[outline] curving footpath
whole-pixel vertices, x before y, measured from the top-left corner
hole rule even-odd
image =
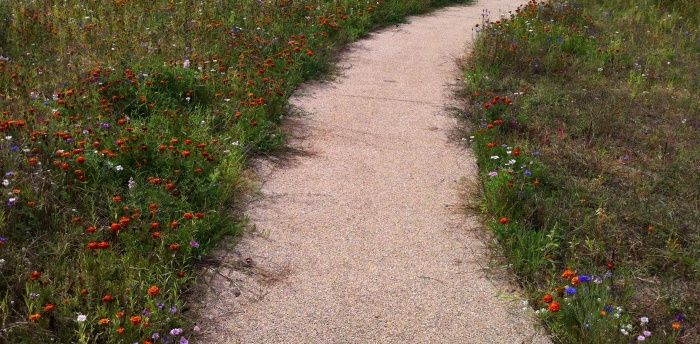
[[[472,27],[481,22],[484,8],[489,10],[492,21],[518,6],[520,1],[488,0],[473,5],[446,8],[425,16],[411,18],[409,24],[384,29],[349,47],[339,62],[342,76],[333,82],[308,84],[291,102],[305,114],[288,120],[292,138],[290,144],[297,154],[280,161],[260,161],[261,197],[250,204],[247,212],[256,230],[222,257],[223,263],[209,278],[202,326],[206,339],[201,342],[231,343],[548,343],[547,336],[541,335],[531,311],[524,310],[512,287],[498,278],[499,271],[490,270],[480,222],[462,211],[464,181],[475,178],[477,172],[473,156],[449,138],[458,124],[447,111],[459,73],[455,60],[464,54],[473,36]]]

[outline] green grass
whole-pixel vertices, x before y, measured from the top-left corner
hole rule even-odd
[[[229,207],[244,192],[242,174],[249,156],[278,149],[284,140],[277,126],[289,96],[302,81],[327,71],[332,55],[342,44],[362,36],[375,27],[401,21],[405,16],[456,1],[411,0],[267,1],[202,1],[130,0],[65,2],[20,0],[0,2],[0,166],[3,196],[0,212],[0,343],[93,343],[174,342],[194,335],[183,311],[187,306],[183,294],[195,279],[195,263],[210,251],[222,236],[238,233],[241,224]],[[169,336],[170,329],[184,328],[183,334]]]
[[[484,188],[483,210],[495,219],[506,218],[505,225],[496,220],[491,225],[506,255],[537,309],[550,306],[542,301],[543,294],[551,294],[561,307],[558,312],[538,310],[558,343],[615,343],[632,341],[645,330],[652,332],[647,342],[696,342],[699,338],[700,283],[700,109],[700,3],[693,1],[655,1],[557,0],[544,3],[530,3],[509,20],[481,24],[474,51],[465,67],[465,95],[469,101],[467,113],[475,131],[471,140],[477,156]],[[560,277],[566,267],[601,283],[581,283],[576,294],[568,297],[562,288],[572,284],[571,278]],[[649,317],[649,323],[641,325],[640,318]]]

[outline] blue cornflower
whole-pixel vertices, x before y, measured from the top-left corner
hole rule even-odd
[[[524,174],[526,177],[530,177],[532,176],[532,172],[528,169],[527,168],[524,172]]]
[[[576,294],[577,291],[576,288],[568,286],[565,289],[566,294],[568,295],[572,295]]]
[[[5,244],[9,241],[8,240],[6,237],[0,237],[0,244],[4,245]]]
[[[613,308],[612,306],[606,305],[605,307],[604,305],[604,310],[608,313],[612,313],[614,309]]]
[[[177,311],[177,307],[175,306],[171,306],[173,307],[170,307],[169,311],[171,314],[175,314]]]
[[[579,278],[579,282],[584,283],[592,282],[591,281],[591,277],[587,275],[580,275]]]

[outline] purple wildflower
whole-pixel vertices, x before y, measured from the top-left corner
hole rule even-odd
[[[170,330],[170,335],[173,336],[177,336],[179,335],[184,331],[180,328],[174,328]]]
[[[576,288],[568,286],[565,289],[566,294],[568,295],[572,295],[576,294],[577,291]]]
[[[185,337],[181,337],[179,341],[179,344],[188,344],[189,342]]]
[[[194,248],[197,248],[201,245],[196,241],[192,240],[191,242],[190,240],[190,246]]]

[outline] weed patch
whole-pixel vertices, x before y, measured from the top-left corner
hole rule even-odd
[[[0,343],[186,343],[195,329],[187,319],[184,295],[195,278],[194,264],[209,252],[221,236],[238,233],[240,224],[227,207],[238,195],[247,156],[279,148],[283,141],[277,126],[288,97],[299,83],[324,71],[337,47],[375,28],[448,1],[283,1],[80,1],[22,1],[0,2],[0,168],[3,193],[0,210]]]
[[[700,271],[700,188],[700,110],[700,89],[699,8],[696,2],[578,0],[569,1],[530,2],[510,18],[488,21],[474,29],[479,32],[474,51],[465,68],[465,96],[469,99],[468,116],[475,129],[471,141],[476,153],[484,189],[483,209],[495,219],[491,224],[509,260],[556,340],[567,343],[612,343],[639,340],[659,342],[697,342]]]

